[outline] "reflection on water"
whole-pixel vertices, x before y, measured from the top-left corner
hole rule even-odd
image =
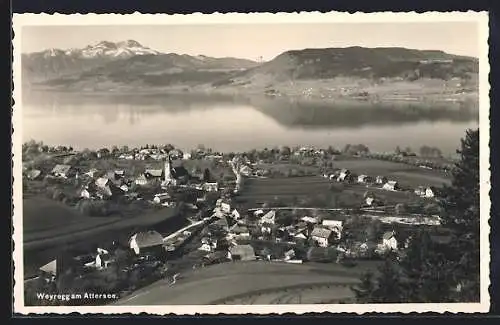
[[[348,143],[364,143],[374,150],[392,150],[398,145],[417,149],[424,144],[438,146],[446,153],[454,153],[466,128],[478,126],[478,111],[476,105],[427,105],[411,103],[389,104],[362,102],[338,102],[332,103],[262,98],[237,98],[221,96],[181,95],[144,95],[140,96],[124,95],[117,96],[32,93],[23,97],[23,138],[41,140],[50,144],[67,144],[79,148],[95,148],[114,145],[142,145],[148,143],[173,143],[183,148],[191,148],[201,143],[223,151],[235,151],[253,148],[272,147],[279,145],[308,145],[341,147]]]

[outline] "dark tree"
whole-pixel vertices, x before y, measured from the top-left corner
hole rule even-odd
[[[357,286],[352,287],[351,289],[355,294],[357,303],[368,303],[373,302],[374,298],[373,296],[376,288],[376,284],[373,272],[367,271],[362,275],[361,279],[361,283]]]
[[[457,299],[461,301],[479,301],[479,266],[480,262],[479,241],[479,228],[480,224],[479,205],[479,129],[475,130],[467,130],[465,138],[461,140],[461,149],[456,152],[460,154],[460,158],[452,172],[453,177],[451,186],[447,186],[442,190],[440,202],[443,210],[443,218],[445,225],[454,231],[455,237],[450,248],[450,252],[456,252],[449,257],[455,264],[451,271],[458,290]]]
[[[207,168],[206,167],[203,173],[203,181],[206,182],[210,182],[211,180],[211,174],[209,169]]]
[[[376,288],[373,293],[374,302],[379,303],[395,303],[403,301],[403,287],[401,277],[401,273],[399,267],[395,261],[393,256],[388,256],[385,261],[383,265],[379,268],[380,276],[377,280]]]

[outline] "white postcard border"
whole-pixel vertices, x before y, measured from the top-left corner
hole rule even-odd
[[[12,138],[13,152],[13,200],[14,208],[13,219],[15,248],[13,252],[13,259],[15,264],[14,281],[14,312],[22,314],[66,314],[70,313],[93,314],[147,313],[156,315],[179,314],[191,315],[198,314],[274,314],[293,313],[300,314],[313,312],[350,313],[360,314],[369,312],[386,313],[409,313],[413,312],[460,313],[487,312],[490,304],[489,285],[490,244],[489,239],[490,192],[489,135],[490,131],[489,114],[489,101],[488,22],[488,12],[467,12],[394,13],[390,12],[370,13],[355,13],[331,12],[327,13],[313,12],[289,13],[231,13],[223,14],[219,13],[207,14],[196,13],[187,15],[145,14],[136,13],[127,15],[115,14],[13,14],[14,37],[13,42],[14,50],[13,73],[15,103],[12,116],[13,130]],[[62,306],[24,307],[22,232],[22,169],[21,165],[22,127],[21,87],[17,86],[21,84],[20,55],[22,26],[55,25],[160,25],[176,24],[180,25],[205,24],[261,24],[298,23],[366,23],[453,22],[461,22],[468,21],[477,22],[479,27],[480,67],[480,186],[481,271],[481,296],[480,303],[432,304],[350,304],[328,305],[215,305],[155,306]]]

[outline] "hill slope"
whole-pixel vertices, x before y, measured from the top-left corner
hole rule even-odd
[[[439,51],[424,51],[401,48],[372,48],[351,47],[345,48],[308,49],[295,51],[286,51],[272,60],[238,75],[227,82],[229,83],[249,81],[253,83],[271,79],[277,82],[296,80],[321,79],[329,79],[339,77],[353,77],[373,79],[397,77],[405,79],[414,80],[421,78],[439,79],[462,78],[468,78],[468,74],[478,74],[478,60],[473,58],[452,55]]]
[[[93,56],[85,67],[80,66],[83,61],[72,56],[66,57],[59,61],[52,62],[53,56],[45,55],[44,59],[34,65],[27,64],[25,68],[46,71],[58,70],[61,65],[67,73],[52,77],[45,72],[46,78],[35,85],[47,88],[80,91],[165,91],[169,90],[242,93],[265,93],[271,95],[308,96],[326,98],[344,96],[352,97],[379,94],[388,98],[396,91],[397,95],[412,96],[416,98],[430,94],[440,96],[445,93],[454,97],[477,93],[479,63],[477,58],[452,55],[439,51],[425,51],[401,48],[372,48],[351,47],[296,50],[284,52],[271,61],[262,64],[242,59],[155,53],[142,53],[122,58],[103,54]],[[108,53],[117,53],[114,49]]]

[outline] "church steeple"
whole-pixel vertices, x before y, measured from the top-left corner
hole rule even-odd
[[[171,159],[169,154],[165,162],[164,167],[164,182],[168,184],[172,179],[171,172]]]

